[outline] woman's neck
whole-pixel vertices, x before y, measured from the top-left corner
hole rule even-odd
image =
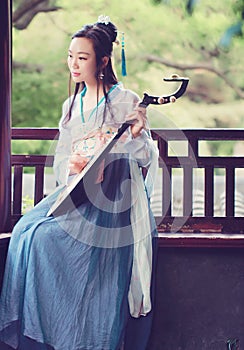
[[[104,96],[104,90],[102,82],[99,82],[99,86],[96,81],[96,83],[94,84],[87,84],[86,82],[86,97],[89,99],[93,99],[95,98],[99,100]],[[110,90],[111,86],[107,86],[106,88],[105,86],[105,91],[108,92]]]
[[[98,85],[96,84],[92,85],[86,84],[86,90],[84,95],[82,98],[83,113],[85,120],[89,117],[90,112],[95,108],[96,108],[99,102],[104,96],[103,86],[101,83]],[[108,92],[108,89],[106,89],[106,92]]]
[[[104,98],[104,91],[103,86],[101,83],[98,85],[92,85],[86,84],[85,89],[81,95],[81,112],[83,121],[85,122],[89,120],[93,112],[98,106]],[[110,93],[109,92],[113,86],[113,85],[110,86],[106,88],[106,93]]]

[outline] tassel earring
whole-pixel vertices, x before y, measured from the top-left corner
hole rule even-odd
[[[126,69],[126,65],[125,50],[124,32],[122,32],[121,47],[121,62],[122,76],[126,76],[127,74]]]

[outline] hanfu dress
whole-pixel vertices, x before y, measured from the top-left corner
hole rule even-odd
[[[150,207],[149,199],[153,184],[153,175],[157,166],[158,153],[148,131],[143,130],[140,136],[133,139],[128,129],[118,142],[84,182],[85,191],[81,193],[82,201],[78,207],[72,206],[63,215],[46,215],[64,188],[70,184],[72,180],[68,170],[68,160],[74,151],[92,158],[106,142],[110,139],[125,120],[126,116],[134,109],[139,99],[134,92],[124,89],[120,83],[113,86],[108,93],[109,107],[105,109],[104,97],[91,113],[88,121],[82,120],[82,98],[85,93],[85,89],[76,96],[70,121],[64,123],[70,103],[70,98],[63,104],[63,115],[60,122],[60,135],[55,155],[54,170],[58,184],[56,189],[21,218],[14,228],[10,242],[0,303],[0,340],[12,348],[22,350],[119,350],[124,343],[124,349],[142,350],[146,348],[147,338],[143,342],[143,337],[148,331],[148,326],[145,322],[150,315],[152,307],[151,290],[153,263],[153,250],[152,243],[156,234],[156,227]],[[133,340],[133,320],[138,321],[137,327],[138,340]],[[148,171],[146,181],[143,177],[141,167],[146,167]],[[140,321],[144,329],[139,336]]]

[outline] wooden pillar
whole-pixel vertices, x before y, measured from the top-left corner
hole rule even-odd
[[[11,60],[11,40],[11,0],[1,0],[0,3],[1,25],[0,38],[0,111],[0,232],[6,232],[10,230],[11,226],[11,215],[10,217],[11,209]]]

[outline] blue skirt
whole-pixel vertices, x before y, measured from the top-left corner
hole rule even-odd
[[[124,205],[130,198],[130,188],[129,183],[130,175],[129,162],[121,157],[117,161],[111,162],[105,167],[103,184],[94,184],[94,190],[96,194],[96,204],[88,197],[76,209],[58,217],[53,216],[47,217],[46,214],[59,195],[59,190],[52,194],[43,200],[29,212],[23,216],[14,228],[10,242],[0,303],[0,339],[13,348],[21,350],[31,349],[36,350],[119,350],[126,336],[126,328],[130,319],[128,304],[128,295],[133,259],[133,244],[125,239],[119,240],[115,238],[116,245],[108,247],[108,237],[112,237],[112,232],[120,232],[131,238],[132,232],[130,221],[130,207]],[[147,329],[150,329],[151,318],[150,314],[143,318],[144,329],[146,319],[148,319]],[[103,242],[102,236],[105,231],[110,233]],[[127,349],[131,350],[130,339],[127,338]],[[88,242],[87,237],[92,235],[97,238]],[[144,345],[139,345],[141,350],[145,348],[147,340],[145,338]],[[106,196],[106,208],[103,204]],[[140,319],[134,321],[140,324]],[[122,184],[127,183],[126,189]],[[122,197],[126,199],[123,203]]]

